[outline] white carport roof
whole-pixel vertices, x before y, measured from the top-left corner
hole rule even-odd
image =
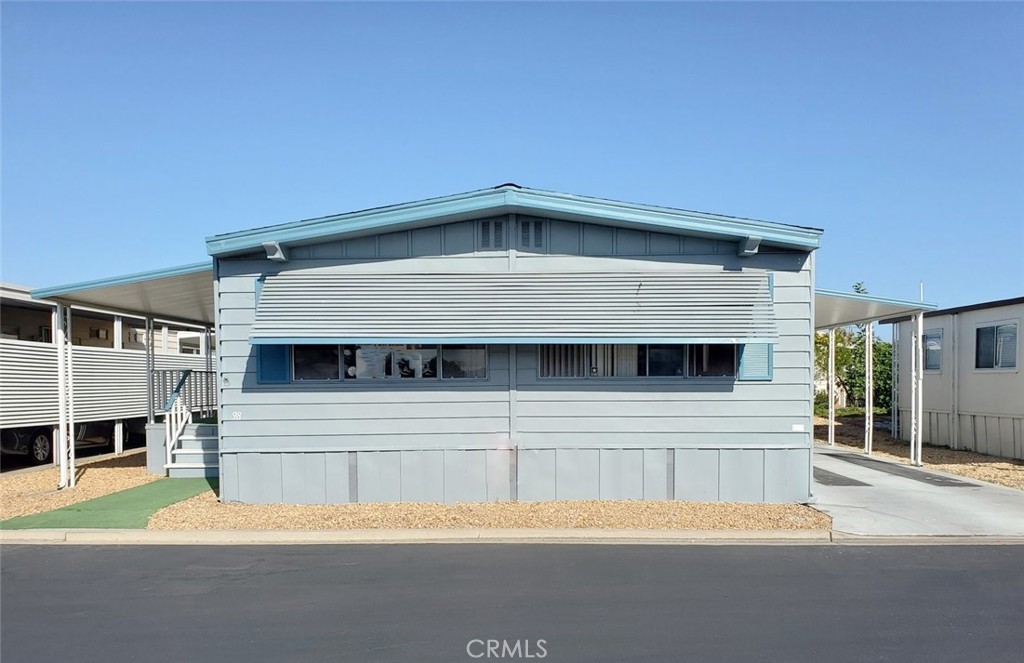
[[[878,297],[871,295],[820,289],[815,289],[815,330],[822,330],[856,324],[860,324],[905,316],[918,312],[936,309],[937,305],[929,303]]]
[[[33,298],[55,300],[66,304],[90,307],[139,316],[157,318],[170,321],[191,323],[204,326],[214,324],[214,296],[212,263],[208,261],[189,265],[53,287],[34,289],[31,294]]]
[[[206,325],[214,323],[214,296],[212,266],[210,261],[183,266],[73,284],[32,290],[33,298],[58,300],[65,303],[122,312],[128,314]],[[937,309],[935,304],[838,291],[817,289],[815,293],[815,329],[820,330],[905,316],[917,312]]]

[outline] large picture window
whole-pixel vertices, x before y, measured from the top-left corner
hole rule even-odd
[[[655,377],[735,377],[737,372],[737,346],[724,344],[685,345],[680,344],[562,344],[538,346],[538,373],[540,378]]]
[[[975,367],[981,369],[1006,368],[1015,368],[1017,363],[1017,323],[1007,323],[980,327],[976,328],[976,360]]]
[[[425,345],[293,345],[293,381],[360,381],[396,379],[487,378],[487,354],[485,345],[455,345],[447,346]]]

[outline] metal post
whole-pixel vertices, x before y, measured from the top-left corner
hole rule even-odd
[[[828,330],[828,341],[829,345],[828,350],[827,384],[828,390],[828,445],[833,446],[835,442],[835,329],[833,328]]]
[[[150,424],[154,423],[155,415],[153,400],[154,400],[154,370],[155,359],[153,353],[153,319],[146,316],[145,321],[146,372],[147,374],[147,423]]]
[[[899,323],[892,323],[891,377],[890,434],[893,439],[899,439],[899,353],[900,349],[899,344]]]
[[[58,304],[56,315],[54,319],[54,337],[57,347],[58,395],[58,405],[59,413],[58,434],[53,441],[60,469],[60,475],[58,488],[68,488],[67,442],[67,423],[68,419],[66,355],[65,346],[67,342],[65,325],[64,304]]]
[[[123,453],[124,449],[124,436],[125,428],[123,420],[116,420],[114,426],[114,453],[119,455]]]
[[[960,314],[953,314],[951,318],[949,348],[949,354],[943,351],[943,355],[950,357],[950,366],[952,389],[951,442],[951,448],[956,449],[961,449],[960,438],[960,424],[959,420],[960,408],[959,404],[960,400],[959,351],[959,326]]]
[[[865,452],[870,455],[873,449],[873,411],[874,401],[873,378],[873,322],[868,322],[865,326],[864,336],[865,350]]]
[[[66,365],[67,372],[68,434],[67,464],[68,468],[68,486],[73,488],[76,484],[75,459],[75,421],[74,398],[73,343],[66,343],[67,354]],[[72,308],[66,306],[67,316],[67,328],[73,332],[73,319]]]
[[[917,383],[916,398],[916,402],[918,422],[915,439],[916,449],[916,465],[921,466],[923,463],[922,452],[923,430],[923,375],[924,359],[923,326],[924,314],[922,310],[916,316],[917,336],[918,340],[917,351],[917,363],[918,369],[916,377]]]
[[[918,344],[921,340],[918,336],[918,326],[912,317],[910,323],[910,438],[910,464],[916,464],[915,458],[917,451],[914,442],[918,437],[918,427],[922,424],[918,417]]]
[[[124,346],[123,343],[123,318],[120,316],[114,316],[113,343],[113,348],[116,350],[122,350]]]

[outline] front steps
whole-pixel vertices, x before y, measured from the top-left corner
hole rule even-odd
[[[218,428],[216,424],[189,424],[185,428],[178,448],[172,451],[172,462],[164,466],[170,478],[186,478],[219,477]]]

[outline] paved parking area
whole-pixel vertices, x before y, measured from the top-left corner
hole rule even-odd
[[[896,535],[958,535],[1024,536],[1024,491],[984,483],[935,471],[898,464],[839,449],[818,445],[814,451],[814,493],[817,500],[814,506],[833,517],[833,529],[845,533],[877,536]]]

